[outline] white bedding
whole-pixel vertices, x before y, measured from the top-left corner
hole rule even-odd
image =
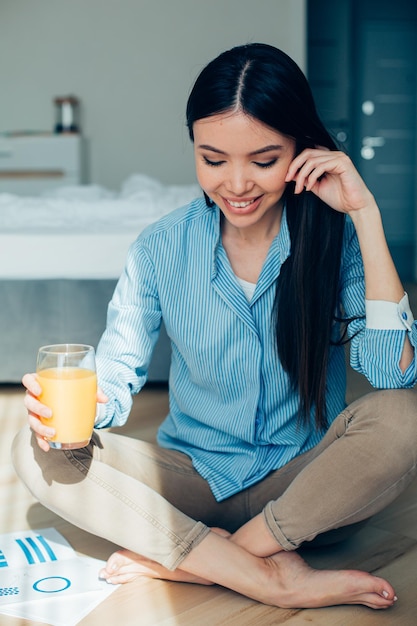
[[[59,189],[37,198],[15,196],[10,194],[0,194],[0,280],[20,279],[117,279],[123,268],[128,247],[145,227],[167,213],[187,203],[202,192],[197,185],[164,185],[154,179],[139,174],[131,177],[123,184],[118,194],[97,186],[84,186]]]

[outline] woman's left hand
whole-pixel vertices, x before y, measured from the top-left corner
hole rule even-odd
[[[286,182],[295,181],[295,193],[299,195],[303,190],[310,191],[335,210],[348,214],[375,204],[374,198],[348,156],[344,153],[339,151],[333,151],[323,148],[316,149],[306,149],[295,158],[290,165],[286,178]]]

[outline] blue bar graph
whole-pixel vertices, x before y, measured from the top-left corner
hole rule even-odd
[[[16,542],[22,550],[27,560],[29,565],[31,565],[35,563],[35,561],[33,557],[31,552],[25,544],[22,539],[16,539]]]
[[[58,559],[57,558],[51,547],[44,537],[41,535],[37,535],[37,539],[42,545],[45,549],[51,561],[55,561]]]
[[[52,548],[44,537],[39,535],[35,538],[31,537],[27,537],[23,539],[17,539],[15,540],[23,552],[28,563],[30,565],[37,563],[44,563],[48,561],[56,561],[57,558]]]

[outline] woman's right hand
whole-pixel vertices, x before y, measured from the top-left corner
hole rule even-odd
[[[41,422],[41,417],[47,419],[52,417],[52,410],[48,407],[40,402],[38,398],[42,391],[41,387],[36,377],[36,373],[28,373],[23,376],[22,383],[26,389],[24,404],[28,412],[28,420],[30,428],[34,433],[38,444],[41,449],[46,452],[51,448],[47,440],[55,435],[55,429]],[[105,404],[108,400],[106,394],[98,386],[97,393],[97,402]]]
[[[23,375],[22,383],[26,389],[24,404],[28,412],[28,420],[30,428],[34,433],[38,444],[41,449],[46,452],[51,448],[48,441],[55,434],[55,430],[51,427],[42,423],[40,418],[52,418],[52,410],[39,401],[38,397],[41,393],[41,387],[34,373]]]

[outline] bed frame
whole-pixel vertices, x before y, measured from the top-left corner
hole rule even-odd
[[[23,373],[34,371],[38,347],[53,343],[81,342],[96,346],[106,325],[107,307],[124,266],[129,246],[143,229],[163,215],[187,203],[201,193],[197,185],[166,186],[140,173],[131,177],[125,182],[119,195],[93,185],[59,189],[46,196],[26,197],[0,193],[0,297],[0,383],[20,382]],[[170,363],[170,343],[163,327],[150,366],[148,380],[152,382],[167,382]]]
[[[55,343],[87,343],[96,347],[106,324],[107,307],[116,284],[116,280],[89,280],[54,279],[50,280],[0,280],[0,326],[2,330],[0,334],[0,383],[16,383],[21,381],[22,375],[35,370],[37,350],[40,346]],[[169,373],[170,357],[170,343],[163,327],[153,355],[148,378],[149,382],[167,382]]]

